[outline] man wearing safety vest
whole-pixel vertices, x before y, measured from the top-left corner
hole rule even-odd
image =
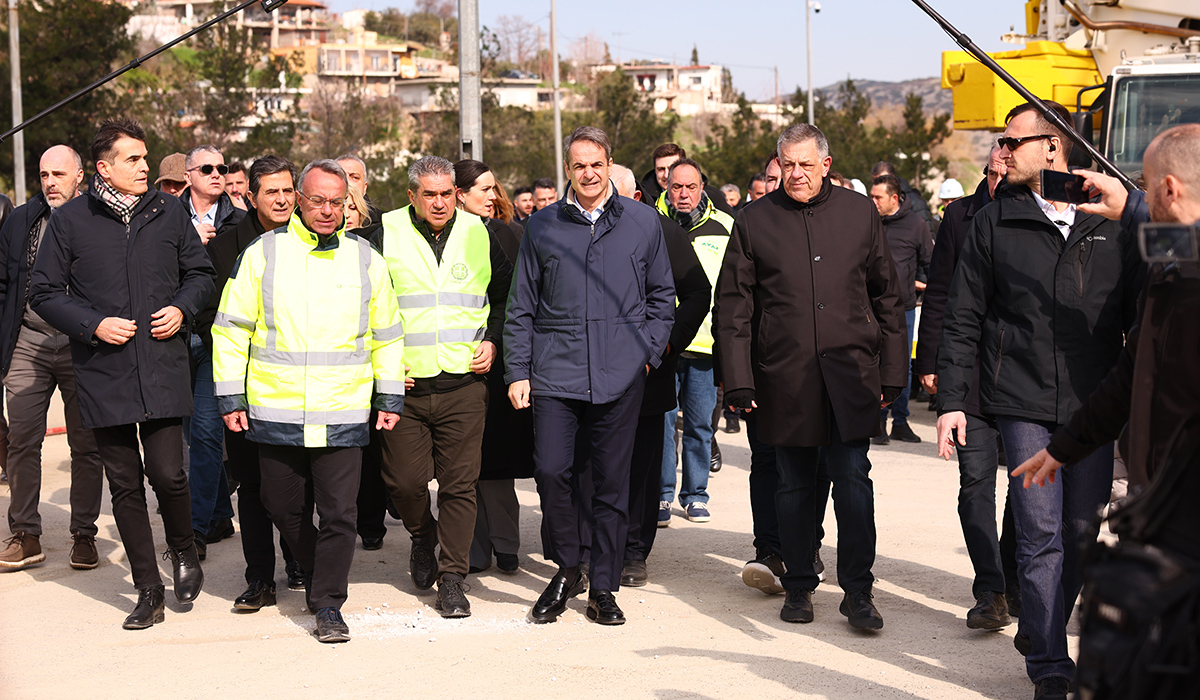
[[[702,523],[710,520],[707,486],[710,471],[717,391],[714,380],[711,316],[707,314],[693,341],[680,356],[677,368],[677,394],[683,422],[682,449],[682,483],[679,492],[679,500],[689,521]],[[658,199],[658,210],[678,223],[687,231],[693,247],[714,290],[733,224],[733,218],[716,208],[705,192],[699,164],[683,157],[670,166],[666,189]],[[676,409],[671,409],[665,416],[664,452],[658,526],[663,527],[669,525],[676,484],[676,456],[675,441]]]
[[[495,358],[502,331],[513,266],[479,217],[455,208],[454,166],[442,157],[428,156],[415,161],[409,169],[409,206],[385,214],[374,242],[387,262],[405,330],[407,376],[410,380],[407,409],[394,432],[382,436],[383,476],[403,522],[411,535],[410,572],[415,587],[424,591],[438,583],[435,607],[444,617],[469,617],[470,607],[464,588],[477,514],[476,492],[488,398],[486,376]],[[438,479],[438,520],[431,514],[428,482]],[[434,549],[439,543],[442,551],[435,560]]]
[[[348,180],[345,171],[333,160],[316,160],[302,170],[297,191],[300,208],[287,225],[261,235],[244,250],[226,284],[212,329],[215,394],[227,428],[259,444],[262,501],[305,572],[307,609],[316,613],[316,635],[321,642],[344,642],[351,637],[339,610],[346,600],[356,535],[356,500],[359,487],[362,447],[368,444],[371,408],[378,411],[375,429],[392,430],[404,408],[403,327],[384,259],[365,240],[343,230]],[[319,530],[305,514],[305,492],[311,489],[320,518]]]

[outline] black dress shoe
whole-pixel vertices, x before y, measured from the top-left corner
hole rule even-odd
[[[719,447],[714,438],[712,441],[712,445],[710,463],[710,473],[716,473],[720,471],[723,465],[723,459]]]
[[[647,565],[645,560],[625,560],[621,575],[621,585],[629,587],[641,587],[647,585],[648,579]]]
[[[871,445],[886,445],[890,444],[890,441],[887,429],[887,422],[886,418],[881,418],[880,425],[880,434],[870,439]]]
[[[813,592],[799,589],[786,591],[786,597],[780,613],[781,620],[794,623],[809,623],[813,621],[814,615],[811,597]]]
[[[131,630],[148,628],[155,624],[165,622],[165,588],[163,584],[153,586],[139,589],[139,597],[135,608],[123,623],[123,628]]]
[[[839,608],[840,612],[847,617],[851,626],[857,629],[872,630],[882,629],[883,625],[882,617],[872,602],[873,595],[869,586],[854,594],[846,594]]]
[[[316,612],[316,628],[314,632],[319,642],[326,643],[337,643],[349,641],[351,637],[348,627],[337,608],[328,607]]]
[[[191,602],[196,598],[202,589],[204,578],[199,562],[197,550],[194,545],[182,550],[169,548],[162,558],[172,560],[174,567],[174,594],[180,602]]]
[[[553,577],[531,610],[531,618],[537,623],[547,623],[555,621],[566,609],[568,600],[582,593],[587,587],[588,581],[586,575],[577,567],[572,569],[560,569]]]
[[[997,630],[1011,624],[1006,598],[1003,594],[992,591],[986,591],[977,596],[976,605],[967,613],[967,628],[974,629]]]
[[[891,439],[907,443],[921,443],[921,438],[915,434],[910,425],[906,422],[902,422],[894,421],[890,436]]]
[[[276,605],[276,587],[274,582],[265,582],[258,579],[249,583],[248,588],[235,601],[234,606],[235,610],[254,611],[260,610],[263,606]]]
[[[739,419],[735,417],[726,417],[725,422],[725,426],[722,431],[728,434],[735,434],[740,432],[741,428]]]
[[[509,554],[497,552],[495,554],[496,563],[499,570],[506,573],[512,573],[518,571],[519,567],[519,559],[517,554]]]
[[[410,555],[410,572],[413,583],[420,590],[428,590],[433,586],[437,578],[438,569],[434,549],[432,545],[413,540]]]
[[[438,583],[437,595],[434,608],[445,618],[458,618],[469,617],[471,613],[469,601],[465,594],[467,587],[462,577],[451,572],[443,575]]]
[[[1021,633],[1017,633],[1015,636],[1013,641],[1014,647],[1022,656],[1028,656],[1032,651],[1032,641],[1029,635]]]
[[[304,572],[297,562],[293,561],[286,564],[285,569],[288,581],[287,585],[289,590],[294,591],[301,591],[305,589]]]
[[[206,558],[207,552],[207,546],[205,542],[205,536],[204,534],[194,530],[194,543],[196,547],[198,559],[203,562]]]
[[[604,590],[592,590],[589,594],[588,605],[586,611],[587,618],[599,624],[606,625],[621,625],[625,623],[626,619],[616,602],[614,594],[610,591]]]
[[[221,520],[212,522],[209,527],[207,535],[205,538],[205,544],[211,544],[216,543],[233,536],[236,532],[231,518],[226,518]]]
[[[381,550],[383,542],[383,537],[362,537],[362,545],[364,550],[369,551]]]

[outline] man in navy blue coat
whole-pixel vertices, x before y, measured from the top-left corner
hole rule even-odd
[[[595,127],[579,127],[565,140],[566,170],[572,186],[561,200],[534,213],[527,224],[509,297],[504,337],[506,376],[510,399],[517,410],[533,406],[535,427],[535,473],[548,536],[559,570],[530,612],[536,622],[553,622],[566,608],[567,601],[587,588],[588,580],[580,568],[580,519],[586,517],[573,506],[571,479],[577,433],[589,439],[594,493],[590,501],[592,530],[588,618],[601,624],[623,624],[625,619],[613,596],[619,586],[628,520],[629,472],[634,433],[648,370],[660,364],[673,325],[675,292],[670,264],[657,214],[651,208],[629,205],[610,184],[611,148],[606,133]]]

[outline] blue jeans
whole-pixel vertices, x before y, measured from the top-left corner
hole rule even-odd
[[[873,487],[869,474],[871,464],[868,457],[869,441],[865,439],[842,442],[836,422],[831,415],[831,443],[826,447],[776,447],[779,478],[776,500],[783,557],[788,572],[780,580],[786,590],[816,590],[818,579],[814,567],[814,552],[819,543],[817,514],[823,505],[824,497],[821,487],[820,471],[822,456],[826,458],[838,528],[837,547],[837,580],[846,593],[853,594],[871,585],[874,580],[872,572],[876,548]]]
[[[1079,546],[1100,509],[1110,498],[1113,467],[1113,448],[1111,444],[1094,452],[1086,458],[1059,471],[1055,483],[1023,489],[1022,477],[1010,478],[1009,490],[1017,538],[1017,560],[1022,602],[1019,631],[1031,639],[1032,651],[1025,657],[1028,677],[1036,683],[1054,676],[1072,679],[1076,669],[1067,649],[1066,626],[1082,586],[1079,564]],[[1006,417],[997,417],[1009,465],[1013,468],[1032,456],[1047,444],[1056,425]]]
[[[218,412],[214,391],[211,354],[199,335],[191,334],[190,339],[190,360],[193,380],[194,408],[192,418],[184,420],[189,458],[189,486],[191,494],[193,530],[207,535],[211,521],[234,517],[222,456],[223,438],[223,421]]]
[[[996,517],[996,482],[999,469],[997,431],[992,422],[968,413],[967,417],[966,446],[956,444],[959,465],[960,485],[958,499],[958,512],[966,546],[975,574],[972,589],[973,597],[988,591],[1004,593],[1016,585],[1015,541],[1010,500],[1006,499],[1003,517],[1002,534],[997,538]]]
[[[910,414],[908,406],[909,402],[911,381],[911,365],[912,345],[914,336],[915,310],[905,311],[908,340],[906,359],[906,373],[907,380],[899,397],[887,408],[881,409],[881,421],[886,421],[890,409],[894,423],[907,423]]]
[[[676,376],[677,394],[683,417],[682,452],[682,483],[679,493],[679,502],[684,507],[693,502],[708,503],[709,497],[706,490],[711,466],[713,431],[712,418],[717,399],[717,388],[714,383],[713,360],[679,357]],[[670,502],[674,500],[676,484],[676,453],[674,441],[676,417],[673,409],[665,414],[666,427],[662,465],[662,487],[660,500]]]

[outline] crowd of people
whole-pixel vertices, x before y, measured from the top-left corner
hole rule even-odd
[[[379,550],[390,511],[411,536],[409,576],[446,618],[471,615],[466,578],[489,568],[517,571],[520,534],[515,479],[535,478],[542,512],[541,549],[559,568],[529,611],[533,622],[552,623],[586,590],[586,618],[607,626],[626,622],[616,597],[621,586],[646,586],[655,534],[676,516],[710,522],[708,476],[722,464],[714,433],[747,428],[754,555],[741,572],[745,584],[782,597],[781,619],[812,622],[812,593],[826,576],[820,553],[826,504],[833,495],[841,614],[858,630],[884,627],[872,593],[876,540],[870,446],[920,441],[908,423],[910,389],[932,394],[939,455],[959,458],[959,516],[975,575],[967,627],[992,631],[1020,618],[1016,641],[1038,698],[1065,698],[1075,674],[1065,630],[1083,584],[1077,554],[1111,488],[1114,439],[1128,420],[1132,491],[1151,483],[1168,434],[1195,412],[1194,372],[1177,358],[1196,352],[1194,318],[1167,324],[1195,295],[1164,304],[1194,286],[1194,266],[1147,267],[1139,253],[1137,225],[1148,220],[1193,223],[1200,215],[1200,126],[1169,129],[1146,151],[1146,195],[1130,195],[1110,177],[1086,172],[1093,203],[1074,205],[1042,198],[1041,171],[1067,171],[1073,142],[1032,105],[1014,108],[972,196],[947,182],[937,216],[887,162],[877,165],[868,186],[833,172],[829,142],[812,124],[790,126],[746,189],[708,184],[702,166],[675,143],[658,146],[644,178],[612,160],[608,135],[582,126],[564,141],[566,192],[544,177],[509,194],[484,162],[422,156],[408,169],[410,205],[382,213],[370,202],[368,167],[352,153],[298,166],[276,155],[230,164],[209,144],[163,159],[152,185],[143,128],[126,118],[104,121],[91,145],[92,178],[77,150],[59,144],[40,157],[41,192],[7,216],[0,234],[0,358],[9,412],[7,459],[10,531],[0,566],[17,570],[44,561],[39,504],[42,443],[51,394],[62,392],[71,454],[71,567],[94,569],[103,473],[139,600],[123,626],[139,630],[165,621],[164,600],[144,483],[157,495],[177,600],[193,601],[203,589],[206,548],[234,534],[235,498],[248,586],[233,608],[250,612],[276,603],[276,529],[289,589],[303,590],[322,643],[351,639],[342,615],[356,543]],[[1196,554],[1195,513],[1188,510],[1164,534],[1163,547]],[[1001,450],[1014,470],[998,535],[995,493]],[[1166,372],[1181,387],[1169,397],[1142,384]]]

